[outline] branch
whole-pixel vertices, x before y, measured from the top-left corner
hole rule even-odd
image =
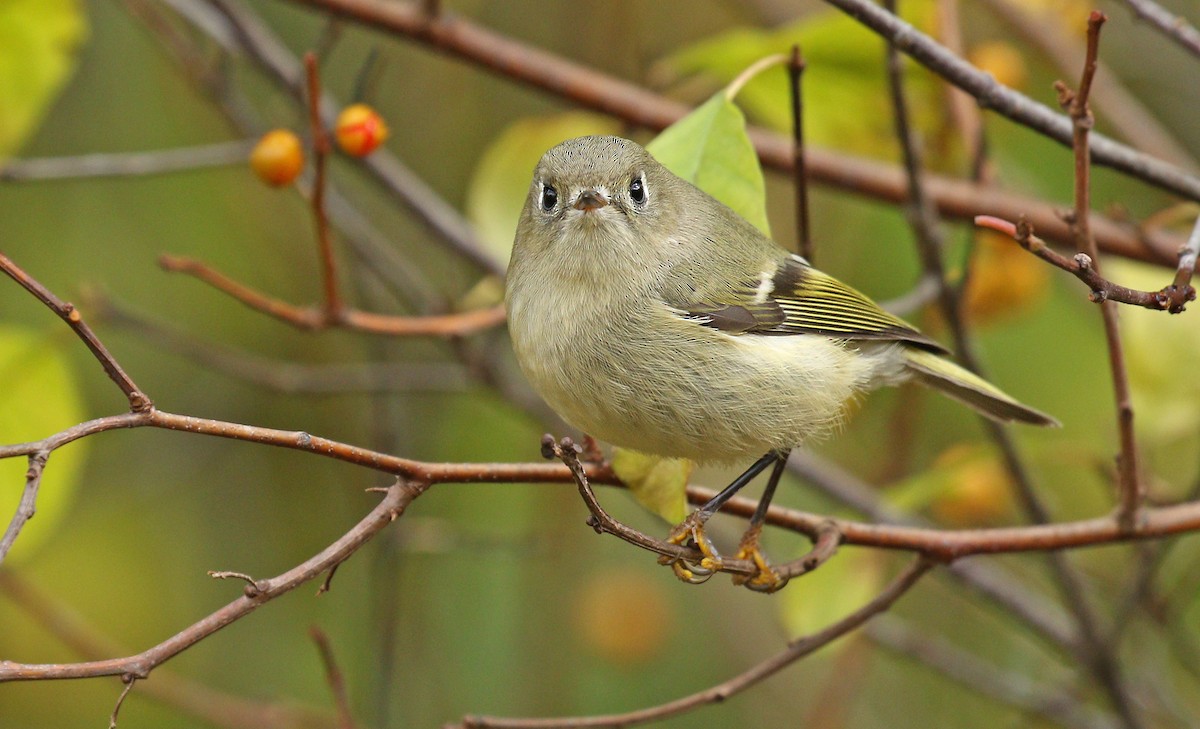
[[[975,97],[978,103],[1067,146],[1073,145],[1073,121],[1016,91],[999,84],[992,76],[972,66],[905,21],[884,10],[869,0],[827,0],[897,46],[931,71]],[[1095,135],[1091,147],[1091,158],[1098,164],[1110,167],[1163,189],[1193,200],[1200,200],[1200,179],[1173,165],[1146,155],[1106,137]]]
[[[0,182],[19,182],[106,177],[147,176],[222,166],[244,166],[254,141],[239,140],[197,146],[128,153],[103,153],[83,155],[9,160],[0,165]]]
[[[279,576],[255,581],[246,587],[243,595],[159,644],[140,653],[129,657],[64,664],[27,664],[0,660],[0,683],[21,680],[83,678],[118,674],[127,680],[147,678],[153,669],[196,643],[248,614],[269,601],[319,576],[325,571],[346,560],[383,528],[402,515],[409,504],[428,489],[428,483],[396,481],[380,502],[362,521],[320,553]]]
[[[391,336],[427,336],[450,337],[466,336],[502,325],[506,319],[503,305],[457,313],[423,316],[394,316],[362,311],[340,305],[336,310],[331,310],[327,304],[323,306],[297,306],[264,294],[229,277],[204,263],[194,259],[163,254],[159,259],[159,264],[165,271],[184,273],[198,279],[251,308],[297,328],[310,331],[319,331],[331,328],[341,328],[372,334]]]
[[[1182,286],[1173,283],[1157,291],[1142,291],[1119,285],[1101,276],[1094,265],[1091,257],[1085,253],[1080,253],[1070,258],[1058,253],[1033,232],[1033,226],[1021,218],[1017,224],[991,216],[976,216],[975,224],[1009,235],[1024,248],[1039,258],[1075,276],[1091,289],[1091,299],[1095,302],[1112,301],[1154,310],[1163,310],[1173,313],[1181,313],[1188,302],[1195,300],[1197,291],[1189,285],[1191,276],[1188,267],[1194,268],[1195,258],[1190,252],[1192,241],[1200,246],[1200,234],[1194,234],[1186,249],[1181,251],[1180,264],[1175,281],[1184,281]]]
[[[459,726],[465,729],[547,729],[554,727],[573,729],[608,727],[622,727],[656,721],[689,712],[709,704],[724,702],[864,624],[873,617],[886,611],[932,567],[934,563],[918,557],[878,595],[865,605],[822,630],[790,641],[785,650],[727,681],[700,692],[661,705],[627,713],[601,716],[553,718],[512,718],[477,716],[464,717]]]
[[[1077,248],[1091,258],[1091,266],[1100,274],[1098,250],[1089,226],[1090,196],[1090,160],[1091,130],[1094,122],[1088,103],[1089,96],[1096,70],[1100,30],[1107,17],[1098,11],[1092,11],[1088,21],[1086,58],[1078,90],[1072,94],[1061,81],[1056,86],[1059,92],[1060,102],[1068,111],[1073,125],[1073,146],[1075,161],[1074,188],[1074,213],[1070,222],[1075,229]],[[1118,519],[1127,528],[1133,526],[1144,498],[1144,486],[1140,480],[1132,401],[1119,329],[1116,302],[1100,301],[1108,350],[1111,376],[1116,404],[1120,449],[1118,460],[1118,474],[1119,496]]]
[[[215,726],[231,729],[295,729],[299,727],[321,727],[335,729],[335,723],[329,713],[304,706],[251,700],[225,693],[173,673],[170,669],[158,668],[154,674],[154,680],[141,683],[138,688],[140,694],[181,710]],[[99,632],[68,606],[24,579],[17,570],[0,570],[0,593],[28,617],[80,657],[90,660],[99,660],[107,656],[125,654],[124,648]]]
[[[25,475],[25,486],[16,511],[0,541],[0,563],[2,563],[10,550],[23,527],[36,514],[36,502],[41,480],[49,455],[49,451],[36,451],[28,455],[28,468]]]
[[[330,145],[329,136],[322,122],[320,110],[321,91],[317,58],[314,53],[310,52],[303,57],[315,172],[310,201],[313,214],[320,256],[324,293],[323,318],[327,321],[337,321],[345,307],[338,288],[336,259],[334,254],[329,223],[325,205],[326,187],[326,171]]]
[[[413,4],[372,0],[291,0],[296,3],[402,35],[511,79],[518,80],[584,106],[650,129],[662,130],[691,111],[688,106],[569,60],[486,29],[465,18],[444,14],[432,19]],[[1023,212],[1051,239],[1069,244],[1071,235],[1053,205],[952,178],[926,174],[926,189],[941,215],[969,220],[982,211],[1014,219]],[[805,151],[806,171],[812,180],[891,203],[906,199],[906,179],[898,167],[809,147]],[[1098,241],[1106,251],[1135,259],[1161,262],[1172,259],[1180,241],[1158,232],[1141,237],[1107,218],[1100,218],[1093,223]],[[792,138],[756,127],[749,131],[763,164],[781,171],[792,171],[795,161]],[[954,58],[974,74],[973,79],[1017,97],[1063,123],[1067,121],[1016,92],[999,87],[993,79]],[[1200,199],[1200,181],[1177,171],[1167,179],[1182,176],[1197,194],[1187,196]],[[1114,142],[1109,145],[1124,151],[1138,159],[1145,158]],[[927,45],[939,46],[923,36]],[[1155,161],[1154,170],[1164,165]]]
[[[1196,56],[1200,57],[1200,31],[1188,23],[1184,17],[1172,13],[1151,0],[1125,0],[1137,17],[1150,23],[1162,33]]]
[[[63,320],[85,344],[109,376],[126,396],[129,401],[131,412],[142,412],[153,408],[153,403],[142,392],[111,355],[85,322],[73,305],[60,299],[39,282],[30,276],[0,251],[0,270],[19,284]]]

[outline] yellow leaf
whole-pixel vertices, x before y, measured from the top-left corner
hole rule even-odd
[[[82,421],[85,417],[81,395],[61,349],[46,335],[32,330],[0,325],[0,381],[5,383],[4,396],[0,400],[0,445],[38,440]],[[46,466],[38,494],[36,515],[22,529],[5,562],[27,559],[50,537],[73,501],[87,443],[86,439],[53,451]],[[26,457],[0,460],[0,525],[6,526],[22,496],[28,464]]]
[[[77,49],[86,37],[86,19],[76,0],[3,0],[0,4],[0,100],[0,161],[11,155],[34,129],[56,94],[74,69]]]
[[[671,524],[682,522],[687,513],[686,488],[695,464],[686,459],[664,458],[621,448],[614,448],[611,462],[614,471],[630,490],[639,503]]]

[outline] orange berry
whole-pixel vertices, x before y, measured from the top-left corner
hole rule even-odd
[[[353,104],[340,112],[336,121],[335,134],[339,147],[349,155],[360,157],[368,155],[387,139],[389,132],[387,125],[377,111],[365,104]]]
[[[284,129],[276,129],[265,134],[256,145],[250,155],[250,163],[257,176],[266,183],[277,187],[289,184],[299,175],[304,165],[304,156],[301,141],[294,132]]]

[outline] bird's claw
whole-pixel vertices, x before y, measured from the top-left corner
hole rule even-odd
[[[742,574],[735,574],[732,579],[735,585],[744,586],[753,591],[768,593],[772,593],[784,587],[788,583],[788,578],[777,573],[761,549],[759,542],[761,527],[753,526],[743,537],[736,555],[738,559],[752,561],[756,567],[756,572],[750,575]]]
[[[690,584],[699,584],[708,580],[712,575],[721,570],[724,561],[705,532],[703,527],[708,518],[699,511],[694,513],[673,529],[666,541],[670,544],[685,546],[693,545],[703,554],[698,563],[671,555],[661,555],[658,562],[663,565],[670,565],[679,579]]]

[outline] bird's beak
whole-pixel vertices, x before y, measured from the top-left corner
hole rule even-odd
[[[593,211],[608,205],[608,198],[603,193],[591,188],[586,188],[580,192],[574,204],[573,208],[586,212]]]

